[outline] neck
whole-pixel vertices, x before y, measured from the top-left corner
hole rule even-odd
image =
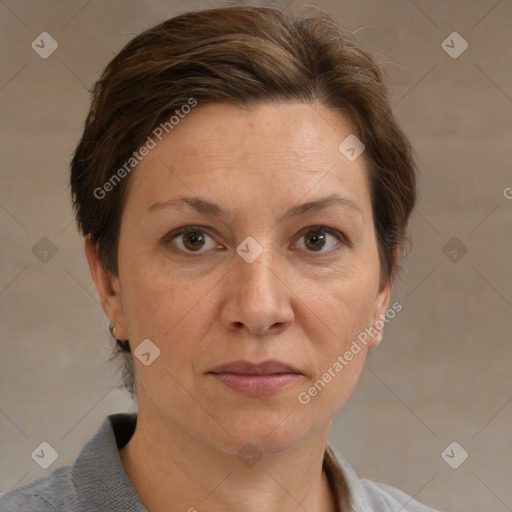
[[[220,512],[243,511],[294,512],[300,509],[310,512],[336,512],[338,508],[322,465],[330,425],[301,443],[276,454],[264,454],[256,461],[243,461],[235,454],[225,452],[200,439],[193,437],[166,418],[163,429],[154,427],[162,424],[162,418],[155,418],[141,413],[140,406],[136,430],[128,444],[120,450],[121,461],[138,495],[148,511],[171,512]]]

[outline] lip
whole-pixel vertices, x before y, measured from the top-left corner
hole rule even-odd
[[[210,371],[210,373],[220,374],[221,373],[226,373],[246,375],[267,375],[283,373],[292,374],[302,374],[299,370],[293,366],[276,360],[270,360],[259,363],[252,363],[247,361],[240,360],[234,361],[219,366]]]
[[[273,360],[255,364],[245,361],[234,361],[220,366],[209,372],[214,378],[228,387],[236,391],[249,396],[257,396],[273,394],[284,390],[294,384],[302,375],[300,371],[293,366],[282,362]]]

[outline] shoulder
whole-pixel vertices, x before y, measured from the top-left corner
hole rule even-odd
[[[365,490],[367,499],[371,504],[374,510],[381,512],[439,512],[420,503],[404,492],[391,486],[365,479],[360,479],[361,484]]]
[[[0,512],[11,512],[15,510],[22,510],[25,512],[47,512],[59,510],[59,504],[73,502],[74,490],[70,476],[71,474],[70,465],[58,468],[49,475],[38,479],[32,482],[12,490],[0,496]],[[60,494],[55,499],[55,490]],[[73,510],[71,507],[66,510]]]
[[[48,478],[44,477],[35,481],[15,489],[0,496],[0,512],[10,512],[14,510],[32,511],[36,511],[44,512],[52,510],[53,504],[51,497],[51,493],[48,486]]]
[[[75,512],[87,510],[87,512],[109,510],[107,511],[144,510],[120,460],[119,448],[125,444],[133,433],[137,417],[135,413],[117,413],[106,417],[96,433],[82,448],[78,456],[72,464],[59,467],[49,474],[32,482],[12,490],[0,496],[0,512],[22,511],[27,512]]]

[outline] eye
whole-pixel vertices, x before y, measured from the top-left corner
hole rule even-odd
[[[185,226],[174,231],[165,236],[164,241],[167,244],[172,245],[179,251],[187,253],[201,253],[219,246],[211,236],[207,234],[203,228],[196,226]],[[342,244],[349,245],[343,234],[334,229],[323,226],[315,226],[310,228],[301,236],[300,241],[306,240],[301,248],[301,243],[298,244],[300,249],[305,248],[307,252],[324,254],[332,252],[337,245]]]
[[[327,253],[331,252],[339,243],[347,243],[344,235],[336,230],[323,226],[317,226],[312,228],[309,228],[307,232],[301,236],[300,241],[305,240],[304,246],[308,252]]]
[[[165,243],[174,245],[180,250],[184,252],[193,253],[204,252],[209,249],[212,249],[218,246],[211,236],[210,236],[201,228],[193,226],[185,226],[187,227],[180,228],[167,235],[164,239]],[[208,246],[208,238],[210,242]]]

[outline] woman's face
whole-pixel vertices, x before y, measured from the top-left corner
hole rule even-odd
[[[327,433],[332,419],[346,402],[359,377],[368,348],[378,343],[378,337],[369,338],[366,346],[358,341],[359,352],[355,353],[354,340],[386,312],[390,284],[379,286],[379,263],[364,155],[350,162],[337,147],[354,130],[342,115],[321,107],[295,103],[267,104],[249,110],[222,104],[199,105],[153,148],[133,172],[122,217],[118,257],[119,269],[107,307],[119,338],[129,338],[133,353],[145,339],[143,362],[134,356],[138,380],[139,414],[148,414],[156,426],[177,428],[218,449],[234,453],[249,441],[268,453],[286,449],[319,432]],[[293,374],[278,366],[250,367],[269,360],[294,367]],[[221,369],[222,365],[242,361],[250,364]],[[218,204],[210,208],[200,201]],[[154,358],[155,345],[161,353]],[[350,350],[353,358],[343,356]]]

